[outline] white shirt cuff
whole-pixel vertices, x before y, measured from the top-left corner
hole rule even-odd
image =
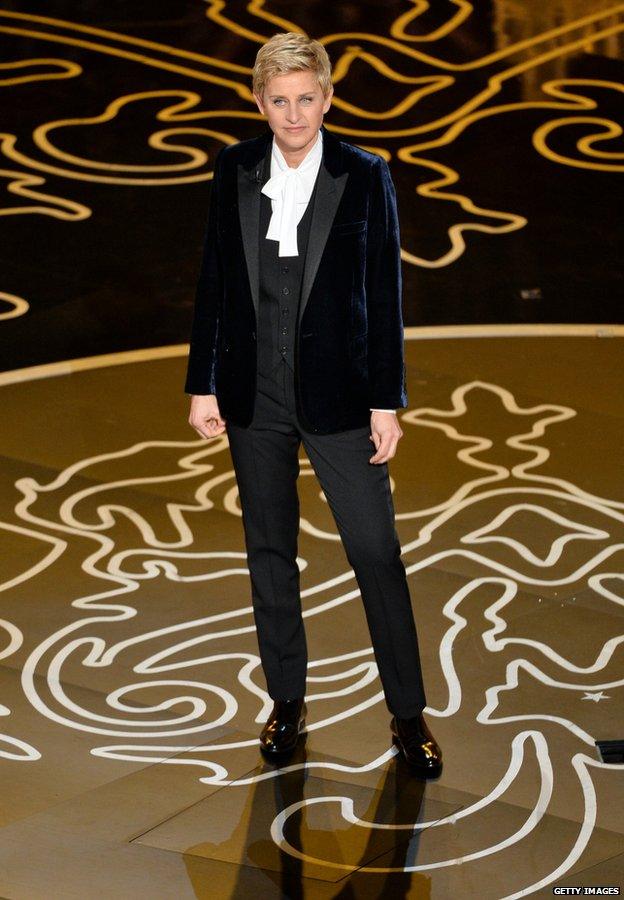
[[[370,412],[376,411],[394,413],[392,414],[396,414],[396,410],[392,409],[373,409],[371,408]]]

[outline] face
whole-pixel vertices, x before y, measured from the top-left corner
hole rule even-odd
[[[267,117],[269,126],[274,133],[277,144],[289,163],[301,161],[313,144],[323,120],[323,116],[329,109],[333,92],[333,86],[325,99],[317,77],[311,70],[289,72],[272,78],[266,84],[262,97],[253,94],[260,112]]]

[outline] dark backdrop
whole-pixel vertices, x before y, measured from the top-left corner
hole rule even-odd
[[[5,3],[0,7],[1,85],[0,349],[3,369],[128,349],[187,341],[214,156],[221,143],[249,138],[265,126],[250,95],[251,70],[259,44],[276,31],[299,28],[325,43],[336,71],[335,99],[324,123],[339,136],[387,156],[398,191],[404,258],[404,308],[406,325],[548,322],[622,323],[621,225],[622,139],[620,135],[623,16],[612,14],[613,3],[548,2],[534,3],[481,2],[463,21],[455,5],[442,3],[418,18],[404,19],[413,6],[404,2],[270,3],[264,8],[284,21],[277,24],[247,13],[245,2],[229,2],[217,19],[209,17],[211,5],[201,0],[163,0]],[[7,317],[14,307],[13,296],[30,304],[22,315]],[[160,131],[171,131],[160,149],[148,143]]]

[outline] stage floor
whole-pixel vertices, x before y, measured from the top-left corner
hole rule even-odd
[[[262,760],[256,738],[271,706],[259,664],[237,494],[226,438],[206,443],[188,426],[188,399],[183,392],[186,346],[175,346],[3,373],[0,378],[3,427],[0,436],[1,715],[0,895],[9,898],[379,898],[473,898],[551,897],[554,885],[620,885],[624,883],[624,764],[602,762],[595,741],[624,739],[624,624],[623,337],[618,335],[453,336],[411,331],[406,342],[410,407],[400,415],[404,436],[390,465],[398,529],[409,577],[428,693],[427,719],[445,754],[442,778],[423,783],[395,755],[361,601],[324,497],[303,452],[300,482],[302,514],[299,554],[309,656],[307,741],[282,770]]]

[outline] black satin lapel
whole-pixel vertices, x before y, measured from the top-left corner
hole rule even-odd
[[[255,180],[253,169],[251,173],[239,163],[237,172],[239,216],[245,255],[253,303],[257,314],[259,305],[259,241],[260,195],[261,185],[260,180]]]
[[[310,225],[308,244],[302,282],[302,288],[299,312],[299,322],[303,315],[322,255],[348,176],[347,171],[335,177],[330,174],[323,163],[319,170]]]

